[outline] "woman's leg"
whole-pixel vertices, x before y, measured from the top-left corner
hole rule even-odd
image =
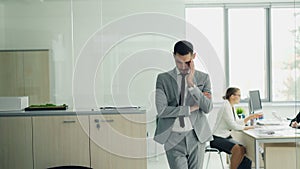
[[[233,146],[231,150],[232,155],[231,156],[230,169],[237,169],[241,162],[244,156],[245,152],[246,152],[244,147],[237,144]]]

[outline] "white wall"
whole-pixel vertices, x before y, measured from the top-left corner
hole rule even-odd
[[[170,28],[167,34],[159,34],[165,26],[161,23],[155,21],[145,20],[145,26],[149,22],[158,27],[157,32],[147,33],[142,33],[135,36],[132,32],[129,37],[123,37],[106,52],[101,59],[93,58],[97,61],[96,68],[91,72],[82,72],[78,75],[76,69],[80,58],[84,60],[85,55],[80,52],[88,47],[85,45],[99,44],[98,49],[92,50],[102,50],[99,48],[108,43],[103,37],[99,42],[91,43],[92,38],[97,39],[95,36],[100,36],[103,31],[115,24],[120,23],[134,15],[144,17],[143,14],[148,13],[152,13],[164,16],[168,15],[173,20],[179,19],[184,19],[184,2],[180,0],[151,1],[145,0],[133,0],[129,1],[117,0],[108,1],[106,0],[78,0],[74,1],[68,0],[55,1],[47,0],[42,1],[36,0],[30,0],[22,1],[17,0],[13,1],[3,1],[0,7],[0,31],[5,24],[5,30],[0,32],[3,38],[0,41],[0,49],[51,49],[52,53],[51,62],[51,93],[52,101],[59,104],[62,103],[73,104],[72,89],[75,82],[71,80],[75,72],[75,76],[92,76],[93,84],[87,87],[94,88],[97,105],[110,105],[116,103],[115,97],[119,99],[117,103],[143,105],[147,107],[152,107],[149,98],[153,97],[153,92],[156,74],[161,71],[169,69],[173,67],[172,59],[168,57],[172,49],[175,39],[180,37],[184,33],[184,26],[180,25],[180,29]],[[139,60],[129,62],[125,62],[135,57],[151,65],[152,63],[153,68],[146,68],[142,72],[140,69],[132,80],[126,84],[129,87],[124,92],[123,83],[127,77],[120,72],[121,69],[124,64],[133,64],[126,66],[134,71]],[[144,23],[136,22],[131,20],[131,23],[126,22],[117,29],[104,33],[107,40],[113,37],[116,39],[121,38],[120,32],[126,29],[133,29]],[[186,3],[196,2],[203,3],[213,2],[220,3],[244,2],[246,1],[228,0],[216,0],[212,1],[196,0],[186,0]],[[77,94],[82,96],[82,98],[89,97],[90,94],[83,90]],[[81,80],[76,81],[81,87],[91,83]],[[155,64],[156,60],[167,64],[163,65]],[[162,55],[161,57],[157,56],[151,56],[151,52]],[[130,97],[128,101],[128,91],[132,91]],[[269,2],[271,1],[260,1],[256,0],[255,2]],[[279,0],[273,0],[272,2],[279,2]],[[181,29],[183,32],[176,32]],[[91,60],[90,64],[96,61]],[[174,34],[178,35],[176,38]]]
[[[5,26],[5,36],[7,37],[4,45],[0,46],[3,49],[51,49],[52,53],[51,62],[51,101],[58,104],[66,103],[72,106],[73,102],[72,93],[73,82],[72,78],[80,52],[84,47],[89,39],[111,24],[127,16],[141,14],[147,12],[152,12],[175,15],[184,18],[184,5],[182,1],[150,1],[128,1],[116,0],[112,1],[96,0],[80,0],[72,1],[68,0],[56,1],[44,0],[46,1],[31,0],[26,1],[3,1],[3,5],[5,9],[5,20],[1,19]],[[115,45],[111,51],[106,55],[105,59],[98,64],[101,69],[101,66],[108,67],[103,71],[97,69],[96,72],[87,72],[78,76],[86,76],[90,74],[96,77],[97,86],[96,90],[97,104],[102,105],[113,104],[110,90],[112,86],[111,82],[112,73],[124,58],[132,54],[137,50],[146,50],[153,47],[169,51],[173,45],[174,39],[166,38],[158,35],[144,37],[141,35],[135,38],[140,38],[140,40],[129,38]],[[149,93],[145,92],[141,95],[134,96],[135,100],[133,104],[146,104],[141,98],[148,97]],[[144,80],[137,86],[148,86],[147,90],[153,91],[154,82],[150,83]],[[127,91],[118,90],[119,86],[118,84],[114,86],[118,96],[122,96],[126,95]],[[78,93],[84,98],[91,95],[84,90]],[[150,79],[155,80],[154,75],[158,73],[156,70],[148,75]],[[75,82],[88,87],[87,83],[92,83],[81,80]],[[126,28],[135,27],[134,22],[129,25],[122,25]],[[118,30],[114,30],[112,35],[105,36],[118,36]],[[84,103],[80,99],[80,105],[88,103],[88,99],[83,99]],[[119,83],[122,79],[118,78],[114,84]],[[100,44],[105,42],[95,42]]]
[[[78,108],[93,108],[105,105],[126,105],[130,104],[144,106],[147,110],[147,125],[150,136],[154,133],[156,112],[154,106],[154,94],[156,75],[160,72],[172,69],[174,65],[171,53],[174,43],[178,39],[183,39],[185,34],[184,11],[184,2],[180,0],[132,0],[128,1],[120,0],[79,0],[73,1],[67,0],[57,1],[46,0],[42,1],[36,0],[26,1],[4,1],[5,13],[5,34],[7,38],[5,45],[0,49],[51,49],[51,101],[57,104],[65,103]],[[100,53],[103,51],[108,53]]]
[[[179,1],[150,1],[119,1],[101,1],[94,6],[100,6],[100,12],[96,14],[97,18],[92,14],[86,17],[96,19],[90,19],[96,21],[91,29],[87,33],[85,24],[75,25],[81,21],[78,17],[74,19],[75,57],[77,63],[75,69],[80,69],[77,67],[83,64],[82,58],[84,57],[84,62],[89,62],[85,59],[90,59],[92,63],[85,63],[91,65],[95,64],[96,69],[79,71],[82,74],[89,74],[96,77],[88,77],[87,81],[95,80],[95,84],[90,84],[89,88],[95,88],[97,100],[97,105],[129,105],[127,104],[142,105],[148,104],[147,99],[149,94],[154,88],[155,77],[157,73],[156,69],[146,77],[143,72],[139,74],[148,80],[144,80],[134,83],[137,87],[132,86],[132,88],[144,87],[143,92],[134,92],[132,96],[128,96],[128,90],[121,88],[126,84],[120,73],[119,68],[127,60],[135,56],[141,60],[135,60],[125,67],[129,69],[137,69],[136,65],[140,65],[140,61],[154,61],[150,56],[137,57],[142,50],[151,50],[154,48],[166,51],[171,51],[174,39],[155,34],[161,32],[155,32],[151,36],[144,30],[143,25],[151,24],[158,27],[158,31],[162,27],[158,20],[152,21],[142,20],[145,13],[152,13],[164,15],[174,15],[183,18],[184,14],[183,2]],[[83,93],[78,93],[80,96],[95,91],[83,91]],[[94,53],[86,53],[85,49],[90,48],[89,52],[99,50]],[[177,25],[182,28],[181,34],[184,34],[184,25]],[[159,58],[160,62],[171,62]],[[100,50],[104,50],[108,53],[101,53]],[[111,45],[104,49],[104,45]],[[131,78],[129,74],[126,79]],[[88,26],[92,23],[86,23]],[[141,71],[139,67],[137,71]],[[83,86],[87,86],[86,82]],[[73,12],[76,13],[77,9]]]
[[[51,85],[51,101],[61,104],[64,103],[70,104],[72,68],[73,66],[71,44],[71,14],[70,16],[71,7],[69,1],[57,1],[46,3],[39,1],[30,1],[4,1],[5,9],[5,32],[6,40],[4,49],[50,49],[51,51],[50,63],[51,73],[50,77]]]

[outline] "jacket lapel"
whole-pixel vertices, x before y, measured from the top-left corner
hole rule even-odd
[[[178,91],[177,76],[177,72],[175,67],[173,70],[171,70],[168,72],[171,77],[171,78],[170,82],[174,92],[176,96],[177,102],[179,105],[179,95]]]

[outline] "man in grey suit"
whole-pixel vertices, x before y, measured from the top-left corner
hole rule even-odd
[[[212,135],[205,113],[209,113],[212,109],[211,90],[211,84],[208,74],[195,70],[193,58],[194,59],[196,54],[193,51],[193,45],[187,41],[183,40],[177,42],[174,46],[174,58],[176,65],[174,69],[158,75],[156,83],[156,93],[155,100],[157,112],[157,127],[155,133],[154,140],[164,145],[169,165],[171,169],[202,169],[205,146],[205,142],[212,140]]]

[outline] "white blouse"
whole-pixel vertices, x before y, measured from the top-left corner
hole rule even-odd
[[[239,119],[236,113],[235,113],[236,111],[235,110],[233,115],[233,110],[228,100],[225,100],[225,101],[222,106],[217,115],[217,118],[213,132],[213,135],[225,138],[229,137],[231,134],[231,130],[243,130],[244,128],[244,121],[243,119]],[[234,113],[236,118],[236,120],[234,117]]]

